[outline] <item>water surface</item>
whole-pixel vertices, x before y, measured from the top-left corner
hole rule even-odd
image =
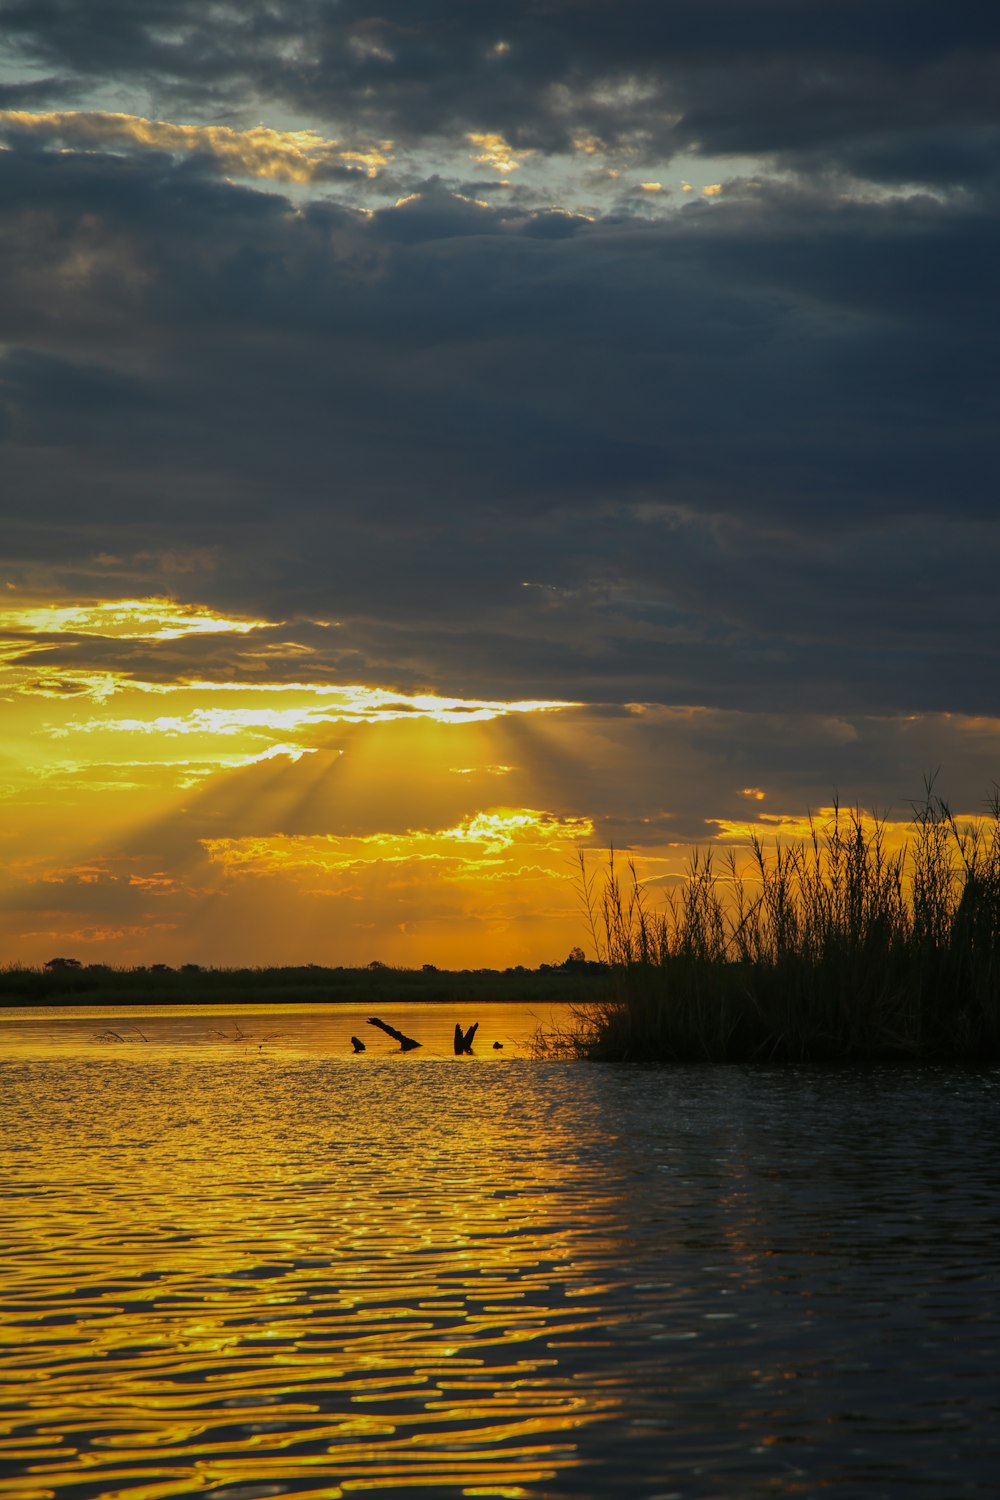
[[[167,1013],[27,1012],[0,1022],[0,1167],[3,1177],[0,1276],[0,1496],[96,1497],[431,1495],[623,1497],[995,1495],[1000,1462],[1000,1162],[996,1151],[1000,1072],[631,1069],[532,1059],[527,1044],[536,1019],[521,1007],[482,1007],[476,1058],[450,1055],[456,1008],[415,1006],[385,1016],[425,1046],[407,1055],[345,1007]],[[353,1057],[348,1037],[363,1028],[369,1051]]]

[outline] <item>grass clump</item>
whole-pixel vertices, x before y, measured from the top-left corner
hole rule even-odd
[[[974,1060],[1000,1057],[1000,795],[995,793],[986,816],[968,823],[958,821],[929,781],[903,848],[891,849],[885,819],[835,807],[822,825],[809,818],[810,837],[799,844],[766,848],[757,834],[750,837],[748,865],[741,870],[731,852],[720,870],[711,853],[694,853],[684,885],[671,894],[665,909],[654,911],[631,862],[623,879],[612,852],[601,883],[580,860],[580,889],[598,958],[608,965],[614,980],[612,996],[599,1004],[577,1007],[570,1028],[545,1039],[549,1050],[604,1059],[737,1061]]]

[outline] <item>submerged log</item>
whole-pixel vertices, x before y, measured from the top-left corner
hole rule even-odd
[[[464,1033],[459,1023],[455,1023],[454,1048],[455,1055],[472,1054],[472,1043],[479,1024],[477,1021]]]
[[[369,1017],[367,1023],[382,1030],[399,1042],[403,1052],[412,1050],[422,1045],[419,1041],[406,1036],[400,1031],[377,1017]]]

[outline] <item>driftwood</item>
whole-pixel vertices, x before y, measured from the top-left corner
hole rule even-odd
[[[376,1017],[369,1017],[367,1023],[382,1030],[399,1042],[403,1052],[410,1051],[422,1045],[419,1041],[406,1036],[401,1032],[387,1023]]]
[[[479,1024],[477,1021],[464,1034],[460,1025],[456,1022],[454,1038],[454,1049],[455,1055],[472,1054],[472,1043]]]

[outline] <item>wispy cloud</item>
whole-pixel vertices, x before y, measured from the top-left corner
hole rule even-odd
[[[0,630],[36,636],[71,635],[118,640],[178,640],[192,635],[245,634],[270,626],[270,621],[228,617],[207,606],[191,605],[164,598],[108,600],[80,604],[50,603],[20,604],[0,609]]]
[[[304,184],[357,175],[374,178],[391,160],[392,143],[388,140],[364,149],[349,148],[310,129],[283,131],[261,125],[242,130],[223,125],[174,123],[125,113],[68,110],[41,112],[0,109],[0,135],[62,145],[80,150],[105,149],[159,150],[181,158],[195,156],[206,158],[223,174]]]

